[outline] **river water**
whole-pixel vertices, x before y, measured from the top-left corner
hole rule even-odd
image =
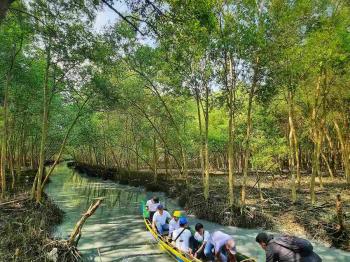
[[[143,188],[120,185],[111,181],[106,181],[77,174],[63,163],[58,165],[54,173],[51,177],[51,181],[46,188],[46,192],[65,213],[63,223],[57,227],[55,233],[57,237],[67,238],[78,220],[84,212],[96,198],[103,197],[103,202],[94,215],[89,218],[83,228],[78,248],[82,251],[85,261],[150,261],[159,262],[174,261],[155,244],[150,233],[146,231],[140,212],[140,200],[151,198],[152,193],[145,192]],[[233,236],[236,241],[240,252],[256,258],[260,261],[264,261],[264,253],[259,246],[254,242],[258,229],[246,229],[223,226],[193,217],[189,217],[190,226],[200,221],[208,231],[221,230]],[[327,247],[321,244],[313,243],[315,251],[326,261],[350,262],[350,253]],[[176,202],[159,193],[160,199],[170,211],[177,208]]]

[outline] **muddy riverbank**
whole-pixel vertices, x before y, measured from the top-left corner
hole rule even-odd
[[[57,261],[73,261],[70,256],[68,247],[63,242],[53,238],[52,234],[55,227],[61,223],[64,215],[63,211],[44,193],[42,204],[38,204],[31,200],[30,193],[31,188],[36,172],[35,170],[28,170],[16,175],[16,187],[9,190],[6,200],[0,201],[0,261],[47,261],[48,254],[53,248],[57,248]]]

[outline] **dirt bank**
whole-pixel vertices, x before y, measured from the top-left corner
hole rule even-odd
[[[16,187],[9,192],[7,200],[0,200],[0,261],[47,261],[47,255],[53,248],[57,248],[57,261],[72,261],[69,247],[62,241],[53,239],[51,234],[55,225],[59,224],[62,220],[63,216],[63,212],[45,195],[42,205],[37,204],[30,199],[30,191],[36,172],[31,169],[16,176]]]
[[[267,175],[259,179],[261,191],[257,187],[257,176],[250,175],[247,189],[248,197],[247,206],[241,207],[238,202],[230,207],[227,202],[227,177],[223,175],[211,175],[210,194],[209,200],[205,200],[202,191],[201,175],[193,171],[188,178],[188,183],[182,178],[162,174],[158,175],[156,184],[152,173],[148,171],[130,171],[113,168],[106,168],[99,166],[92,166],[82,163],[70,162],[69,166],[82,173],[92,176],[134,186],[143,186],[149,191],[163,191],[170,197],[178,199],[180,204],[184,209],[200,218],[221,224],[249,228],[258,228],[269,229],[291,234],[303,235],[315,240],[320,241],[344,250],[350,251],[348,227],[340,232],[335,211],[335,194],[341,194],[343,198],[343,204],[345,225],[349,225],[350,215],[350,189],[343,183],[324,178],[324,188],[317,188],[318,203],[314,207],[310,203],[308,188],[308,178],[304,178],[298,193],[298,201],[293,205],[291,201],[289,179],[285,174],[274,178],[273,188],[271,182],[272,178]],[[241,178],[236,176],[235,198],[239,200]]]

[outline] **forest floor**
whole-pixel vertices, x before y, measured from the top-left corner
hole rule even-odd
[[[37,204],[30,199],[30,191],[35,175],[35,171],[29,170],[17,176],[16,189],[8,191],[7,200],[0,200],[0,261],[47,261],[48,253],[57,247],[57,255],[58,259],[62,258],[64,255],[68,258],[58,261],[69,261],[69,248],[64,241],[53,239],[51,235],[54,226],[60,223],[63,217],[63,213],[45,194],[42,205]]]
[[[257,176],[251,176],[248,183],[249,187],[248,192],[249,192],[247,205],[254,208],[268,217],[273,223],[273,229],[284,233],[304,236],[317,241],[321,241],[344,250],[350,251],[350,188],[346,183],[345,179],[340,178],[332,179],[328,177],[323,177],[323,186],[321,187],[318,182],[316,189],[316,205],[311,205],[309,185],[310,177],[306,176],[302,178],[300,186],[297,192],[297,202],[293,204],[291,200],[291,188],[290,177],[283,175],[276,178],[273,186],[272,179],[268,177],[260,181],[261,192],[256,186]],[[339,222],[336,211],[336,196],[340,194],[342,199],[344,223],[346,227],[343,231],[339,227]],[[237,183],[242,182],[239,177]]]
[[[189,213],[195,214],[197,217],[221,224],[249,228],[256,228],[267,229],[283,233],[303,236],[350,252],[350,188],[341,177],[334,179],[323,177],[323,187],[316,185],[316,193],[317,201],[315,205],[311,205],[309,190],[309,176],[304,174],[298,192],[298,200],[294,205],[291,200],[291,187],[288,175],[275,175],[273,180],[271,175],[260,175],[260,192],[256,173],[250,175],[248,179],[246,204],[243,208],[239,203],[242,180],[241,174],[235,176],[235,197],[237,201],[235,205],[229,206],[227,202],[228,190],[227,175],[221,172],[213,172],[210,177],[210,190],[209,199],[205,200],[202,191],[202,176],[196,172],[190,172],[187,182],[182,178],[172,175],[165,175],[162,171],[158,176],[157,183],[154,183],[153,174],[149,171],[128,171],[98,166],[92,166],[80,163],[69,164],[78,171],[89,175],[113,180],[123,184],[128,184],[134,186],[145,186],[148,191],[161,191],[166,193],[169,197],[178,198],[180,205]],[[342,200],[345,225],[345,229],[339,230],[339,226],[335,208],[337,194],[341,194]]]

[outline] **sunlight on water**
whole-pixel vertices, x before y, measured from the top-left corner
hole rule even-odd
[[[45,191],[66,213],[62,224],[57,227],[55,234],[59,237],[67,238],[76,223],[84,212],[96,198],[104,198],[103,203],[92,217],[88,219],[83,229],[82,236],[79,243],[79,249],[84,253],[84,261],[153,261],[157,262],[172,261],[170,257],[161,251],[154,242],[150,233],[146,231],[140,212],[139,204],[143,199],[151,197],[151,193],[147,193],[141,188],[132,187],[120,185],[109,181],[105,181],[76,174],[64,164],[59,165]],[[257,229],[246,229],[224,226],[190,217],[190,226],[200,221],[211,232],[215,230],[221,230],[232,235],[236,239],[239,251],[256,258],[260,261],[264,261],[264,253],[255,242],[255,237],[258,231]],[[320,244],[315,244],[315,250],[320,254],[324,261],[350,261],[350,253],[335,249],[328,248]],[[178,208],[175,201],[164,197],[164,194],[159,194],[161,201],[171,210]]]

